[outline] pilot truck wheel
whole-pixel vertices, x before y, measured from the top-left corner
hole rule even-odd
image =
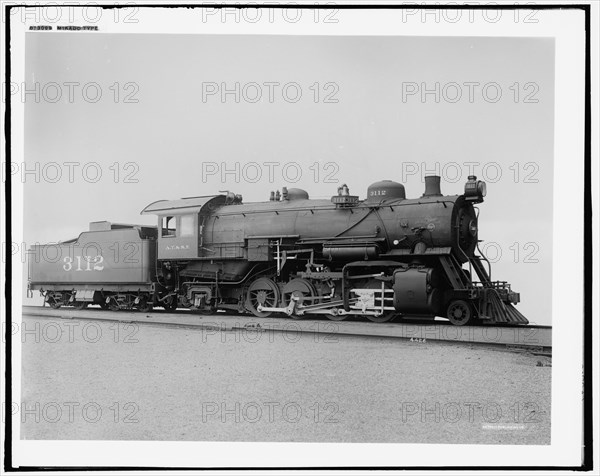
[[[468,302],[461,300],[455,300],[450,303],[447,309],[447,317],[453,325],[460,326],[466,325],[473,320],[473,311],[471,306]]]

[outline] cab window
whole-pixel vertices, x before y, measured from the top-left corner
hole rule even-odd
[[[177,217],[173,216],[164,216],[161,220],[161,237],[173,237],[176,235],[177,227]]]
[[[194,231],[195,221],[193,215],[184,215],[180,217],[179,236],[183,237],[194,236]]]

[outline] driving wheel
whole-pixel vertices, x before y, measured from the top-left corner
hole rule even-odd
[[[278,286],[273,280],[266,278],[259,278],[250,285],[247,292],[246,301],[245,305],[248,310],[258,317],[268,317],[273,313],[268,311],[258,311],[258,306],[271,307],[276,307],[280,300],[280,292]]]
[[[296,303],[299,305],[306,303],[306,305],[315,304],[314,298],[317,294],[316,289],[310,281],[302,278],[296,278],[298,279],[293,279],[284,286],[283,293],[283,306],[288,306],[292,297],[297,299]],[[292,313],[290,317],[294,319],[301,319],[305,316]]]

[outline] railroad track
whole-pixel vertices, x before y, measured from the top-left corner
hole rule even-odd
[[[211,315],[200,315],[187,311],[142,313],[135,311],[125,311],[113,312],[93,308],[82,310],[76,310],[71,308],[53,309],[47,307],[23,306],[23,317],[36,317],[62,319],[95,320],[129,323],[149,324],[202,329],[209,333],[238,331],[243,332],[269,331],[301,333],[316,333],[330,335],[341,335],[394,338],[422,341],[442,341],[469,344],[498,346],[517,351],[527,350],[549,356],[552,346],[552,328],[548,326],[471,326],[457,327],[443,321],[375,323],[360,321],[333,321],[325,319],[309,319],[295,320],[283,317],[271,317],[267,318],[219,313]]]

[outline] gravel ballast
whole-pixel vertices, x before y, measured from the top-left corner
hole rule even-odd
[[[145,325],[26,317],[14,339],[22,339],[22,397],[19,406],[22,439],[251,441],[306,442],[364,442],[496,444],[550,444],[551,365],[548,357],[470,345],[400,339],[292,333],[178,328]]]

